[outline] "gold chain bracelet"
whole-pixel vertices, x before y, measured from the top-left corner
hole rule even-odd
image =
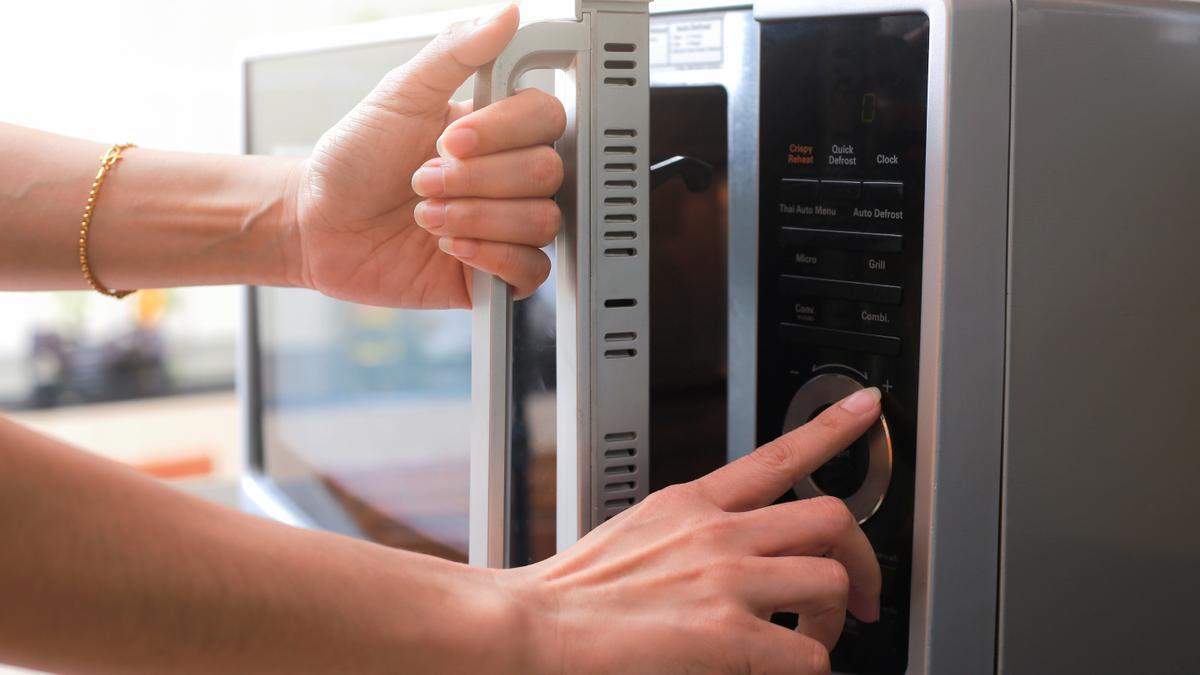
[[[98,281],[92,271],[89,263],[87,247],[89,231],[96,201],[102,185],[107,175],[122,157],[121,153],[125,150],[137,146],[131,143],[113,145],[101,159],[101,165],[91,187],[81,223],[79,243],[79,261],[84,278],[92,289],[104,295],[119,299],[126,297],[136,291],[132,290],[112,291]]]

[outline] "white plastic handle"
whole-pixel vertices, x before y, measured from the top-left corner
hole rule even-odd
[[[493,275],[474,270],[472,277],[472,377],[469,562],[477,566],[501,567],[505,564],[508,523],[509,481],[511,450],[512,333],[511,326],[512,293],[510,285]],[[476,73],[473,108],[477,110],[513,94],[517,79],[526,72],[539,69],[570,69],[579,52],[588,48],[590,34],[585,18],[578,21],[561,21],[534,23],[521,28],[499,58]]]
[[[567,91],[568,128],[558,148],[564,158],[565,180],[558,199],[565,218],[556,246],[558,255],[556,324],[557,402],[557,544],[560,549],[645,494],[649,396],[648,239],[648,65],[648,0],[579,0],[576,20],[535,23],[523,27],[496,61],[477,72],[474,104],[476,110],[512,94],[519,75],[534,69],[556,69],[566,73],[574,91]],[[469,561],[476,566],[500,567],[506,565],[511,474],[512,358],[511,289],[497,277],[477,272],[473,276],[471,452]],[[622,478],[609,484],[606,469],[619,469]],[[607,349],[608,336],[620,336],[620,348]]]

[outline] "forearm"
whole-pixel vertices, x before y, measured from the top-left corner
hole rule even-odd
[[[6,542],[0,561],[0,661],[59,672],[186,673],[395,673],[528,672],[523,641],[530,639],[520,606],[496,582],[491,572],[328,534],[291,528],[188,497],[108,461],[83,454],[0,418],[0,541]]]
[[[239,283],[296,285],[298,271],[289,268],[297,245],[290,222],[294,215],[294,183],[298,161],[264,157],[207,155],[136,149],[130,149],[104,182],[95,209],[88,246],[91,269],[103,284],[112,289]],[[87,289],[77,257],[80,223],[89,190],[106,146],[0,123],[0,290]]]

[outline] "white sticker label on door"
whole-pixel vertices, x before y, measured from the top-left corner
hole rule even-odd
[[[708,18],[691,18],[684,20],[655,22],[651,27],[649,53],[650,51],[650,66],[682,68],[721,65],[723,61],[723,23],[720,17]]]

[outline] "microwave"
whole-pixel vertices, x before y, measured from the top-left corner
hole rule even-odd
[[[247,288],[239,367],[246,463],[242,487],[246,508],[296,525],[323,528],[474,564],[519,565],[545,558],[654,490],[704,474],[770,440],[858,387],[881,387],[884,418],[862,438],[783,498],[828,494],[844,498],[874,545],[884,574],[881,622],[862,626],[850,618],[832,657],[840,673],[1188,673],[1200,670],[1190,639],[1200,598],[1200,415],[1200,288],[1193,273],[1200,235],[1200,5],[1189,1],[768,0],[751,3],[619,0],[564,8],[552,3],[522,5],[526,15],[571,24],[586,10],[621,15],[596,19],[590,48],[519,80],[560,94],[576,120],[559,146],[570,167],[561,199],[571,218],[552,250],[555,278],[529,299],[512,304],[498,284],[472,312],[363,308],[294,289]],[[240,62],[246,152],[301,155],[376,82],[463,12],[440,12],[251,45]]]

